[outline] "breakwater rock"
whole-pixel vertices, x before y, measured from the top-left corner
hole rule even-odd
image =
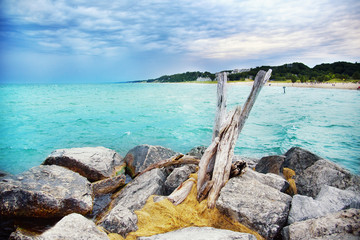
[[[268,156],[258,159],[235,156],[234,160],[245,160],[249,166],[244,174],[230,179],[224,186],[216,203],[217,211],[229,220],[224,221],[238,223],[260,235],[250,233],[239,233],[240,229],[230,225],[223,225],[219,222],[212,222],[212,226],[204,225],[199,220],[186,222],[178,218],[181,214],[163,217],[174,218],[171,225],[161,226],[163,231],[146,235],[142,233],[138,215],[149,202],[159,207],[168,195],[193,173],[197,167],[193,165],[181,165],[165,169],[157,168],[140,175],[136,175],[152,164],[174,156],[176,152],[159,146],[141,145],[130,150],[124,159],[112,150],[100,147],[94,148],[62,149],[54,152],[45,160],[44,164],[16,176],[7,175],[0,178],[0,238],[8,238],[11,233],[10,239],[164,239],[201,238],[208,235],[208,239],[261,239],[260,234],[265,239],[328,239],[335,238],[358,239],[360,235],[359,217],[360,213],[360,177],[351,173],[345,169],[306,150],[296,147],[279,156]],[[55,223],[40,230],[22,225],[22,219],[30,219],[35,225],[40,219],[59,218]],[[204,148],[193,149],[193,154],[200,158]],[[125,164],[127,174],[134,178],[125,185]]]

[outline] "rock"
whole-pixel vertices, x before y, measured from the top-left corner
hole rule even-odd
[[[220,195],[216,203],[216,207],[224,214],[246,226],[254,230],[267,239],[272,239],[275,237],[285,224],[287,219],[291,201],[291,197],[277,190],[254,179],[248,179],[241,176],[229,180],[227,184],[221,190]]]
[[[279,175],[281,174],[282,170],[281,170],[283,162],[284,162],[285,158],[285,156],[273,155],[274,156],[269,156],[261,158],[255,168],[256,171],[262,173],[271,173]]]
[[[111,232],[120,234],[125,237],[128,232],[136,230],[136,226],[137,218],[133,211],[140,209],[145,205],[147,199],[152,195],[162,195],[164,191],[163,192],[163,187],[166,177],[160,169],[154,169],[141,175],[136,178],[122,189],[119,193],[116,198],[113,202],[113,207],[111,211],[100,220],[98,224],[106,229]]]
[[[105,194],[96,196],[94,198],[93,204],[93,208],[92,212],[88,215],[86,216],[94,219],[96,219],[105,209],[110,203],[112,199],[112,195],[110,192],[109,194]]]
[[[282,167],[290,168],[291,169],[295,171],[297,175],[301,175],[305,169],[311,166],[312,165],[321,158],[314,154],[306,150],[299,147],[293,147],[285,153],[285,157],[286,157]]]
[[[106,233],[101,231],[96,227],[95,223],[79,214],[74,213],[69,215],[68,215],[60,220],[55,226],[41,234],[39,237],[42,240],[64,240],[62,239],[71,240],[77,240],[81,239],[94,240],[109,240]]]
[[[311,166],[306,169],[301,175],[296,175],[295,178],[297,189],[299,194],[308,196],[312,197],[316,197],[320,191],[321,187],[325,185],[332,186],[341,189],[346,189],[350,187],[356,191],[360,191],[360,176],[355,175],[344,169],[340,167],[334,163],[324,159],[322,159],[317,161]]]
[[[283,239],[288,240],[317,239],[317,240],[334,239],[360,239],[360,210],[356,209],[348,209],[318,218],[306,220],[307,221],[296,222],[284,228],[282,232]]]
[[[56,165],[65,167],[74,171],[87,178],[90,182],[101,180],[109,177],[113,174],[115,166],[120,165],[123,158],[113,150],[102,147],[83,147],[85,148],[80,148],[60,149],[56,150],[49,155],[47,159],[43,163],[43,165]]]
[[[0,170],[0,178],[2,178],[8,175],[9,174]]]
[[[128,174],[132,177],[134,177],[140,172],[146,169],[150,165],[159,161],[167,159],[177,154],[177,153],[169,149],[159,146],[143,145],[139,145],[130,150],[127,154],[124,159],[127,165]]]
[[[234,155],[232,161],[233,162],[239,161],[242,160],[246,162],[248,166],[248,167],[252,169],[256,167],[256,166],[260,160],[261,159],[256,158],[246,157],[238,155]]]
[[[358,193],[347,190],[342,190],[332,187],[324,185],[320,192],[315,200],[310,197],[299,195],[295,195],[293,198],[289,214],[288,223],[291,224],[295,222],[306,220],[308,219],[321,217],[331,213],[350,208],[360,208],[360,196]]]
[[[284,192],[288,189],[289,185],[289,183],[283,178],[278,175],[270,173],[266,174],[259,173],[251,169],[247,168],[245,173],[241,176],[243,180],[244,179],[245,179],[249,180],[254,179],[264,184],[274,188],[282,192]]]
[[[198,240],[216,240],[220,239],[225,240],[256,240],[256,237],[252,234],[236,232],[228,230],[212,228],[213,227],[189,227],[181,229],[175,231],[169,232],[163,234],[159,234],[149,237],[139,237],[138,240],[181,240],[185,239]]]
[[[93,192],[95,196],[97,196],[103,194],[111,193],[113,192],[120,187],[125,185],[125,179],[126,179],[125,175],[119,175],[117,176],[116,176],[108,178],[94,182],[90,185],[92,185]]]
[[[42,165],[35,167],[20,175],[6,177],[0,180],[0,214],[5,216],[34,217],[42,217],[46,218],[61,217],[74,212],[84,214],[91,211],[93,205],[92,200],[92,191],[90,182],[85,178],[74,172],[62,167],[53,165],[49,166]]]
[[[38,234],[33,233],[20,228],[19,228],[15,230],[17,231],[12,232],[8,239],[11,240],[38,240],[39,238]]]
[[[195,172],[196,170],[196,165],[184,165],[184,166],[177,168],[175,168],[172,172],[167,178],[165,182],[165,190],[167,195],[171,193],[182,183],[186,180],[187,180],[190,174]]]
[[[194,156],[195,157],[201,159],[202,156],[207,148],[208,147],[202,146],[197,146],[199,147],[195,147],[190,150],[186,155]]]

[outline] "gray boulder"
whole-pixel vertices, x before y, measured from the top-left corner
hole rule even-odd
[[[236,232],[228,230],[212,228],[213,227],[189,227],[162,234],[155,235],[150,237],[139,237],[138,240],[182,240],[186,239],[197,240],[219,240],[217,239],[226,240],[256,240],[256,237],[252,234]]]
[[[297,175],[301,175],[305,169],[311,166],[312,165],[321,158],[314,154],[306,150],[299,147],[293,147],[285,153],[285,157],[286,157],[282,167],[290,168],[291,169],[295,171]]]
[[[263,184],[267,185],[276,189],[282,192],[284,192],[288,189],[289,185],[289,183],[283,178],[278,175],[270,173],[266,174],[259,173],[249,168],[247,168],[245,172],[241,177],[245,180],[245,179],[248,180],[255,179]]]
[[[321,217],[304,221],[296,222],[286,227],[282,231],[282,235],[284,240],[292,240],[315,239],[319,240],[334,239],[338,240],[347,239],[360,239],[360,209],[348,209]]]
[[[177,154],[177,153],[169,149],[159,146],[143,145],[139,145],[130,150],[127,154],[124,159],[127,165],[128,174],[132,177],[134,177],[140,172],[144,170],[149,166],[154,163],[167,159]]]
[[[92,240],[109,240],[106,233],[102,232],[96,227],[95,223],[79,214],[74,213],[69,215],[68,215],[60,220],[56,225],[39,236],[39,239],[44,240],[64,240],[62,239],[71,240],[77,240],[81,239]]]
[[[341,189],[346,189],[350,187],[356,191],[360,191],[360,176],[355,175],[344,169],[340,167],[334,163],[324,159],[322,159],[317,161],[312,165],[305,170],[300,175],[296,175],[295,178],[297,189],[299,194],[308,196],[312,197],[316,197],[320,191],[321,187],[325,185],[332,186]]]
[[[114,206],[107,215],[106,215],[97,223],[106,229],[111,232],[120,234],[125,237],[128,232],[137,230],[136,229],[137,218],[133,211],[142,208],[145,204],[147,199],[152,195],[162,195],[164,191],[164,184],[166,177],[160,169],[154,169],[141,175],[136,178],[122,189],[114,200],[112,204]]]
[[[346,190],[342,190],[332,187],[324,185],[316,199],[310,197],[299,195],[295,195],[293,198],[289,214],[288,223],[291,224],[295,222],[306,220],[308,219],[321,217],[331,213],[350,208],[360,208],[360,195],[355,192]]]
[[[246,162],[248,167],[252,169],[256,167],[256,166],[260,160],[261,159],[256,158],[240,156],[241,155],[234,155],[232,161],[233,162],[240,161],[244,161]]]
[[[82,148],[58,149],[51,153],[43,163],[43,165],[56,165],[65,167],[74,171],[87,178],[90,182],[101,180],[110,177],[114,172],[114,167],[121,164],[122,157],[114,151],[110,149],[102,147],[85,147]]]
[[[170,194],[171,193],[182,183],[186,180],[187,180],[190,174],[195,172],[196,170],[196,165],[184,165],[184,166],[177,168],[174,169],[167,178],[165,182],[165,188],[166,194]]]
[[[240,176],[229,180],[227,184],[221,190],[220,195],[216,203],[216,207],[224,214],[246,226],[254,230],[267,239],[273,239],[283,227],[285,224],[287,219],[291,201],[291,197],[270,186],[263,184],[254,179],[247,179]]]
[[[280,175],[282,171],[282,164],[284,163],[285,157],[285,156],[274,155],[272,156],[268,156],[261,158],[255,168],[256,171],[262,173],[271,173],[275,174]]]
[[[194,156],[195,157],[201,159],[202,156],[207,148],[208,147],[202,146],[197,146],[199,147],[195,147],[190,150],[186,155]]]
[[[19,175],[6,177],[0,180],[0,214],[4,216],[35,217],[43,217],[45,218],[60,217],[76,212],[76,213],[85,214],[91,210],[93,205],[92,200],[92,191],[90,182],[85,178],[74,172],[59,166],[47,166],[41,165]]]

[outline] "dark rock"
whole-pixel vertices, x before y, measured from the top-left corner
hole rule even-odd
[[[138,240],[181,240],[185,239],[198,240],[219,240],[217,239],[226,240],[256,240],[256,237],[252,234],[236,232],[228,230],[212,228],[213,227],[189,227],[174,231],[156,235],[149,237],[139,237]]]
[[[165,190],[167,195],[171,193],[182,183],[186,180],[187,180],[190,174],[195,172],[196,170],[196,165],[184,165],[184,166],[177,168],[175,168],[172,172],[167,178],[165,182]]]
[[[106,215],[97,223],[106,229],[111,232],[120,234],[125,237],[127,233],[131,231],[135,231],[137,228],[136,226],[137,218],[133,211],[141,209],[145,204],[147,199],[152,195],[162,195],[164,191],[164,184],[166,177],[160,169],[154,169],[141,175],[136,178],[122,189],[114,200],[112,204],[114,206],[107,215]]]
[[[101,180],[110,177],[114,172],[115,166],[121,165],[122,157],[113,150],[102,147],[86,147],[82,148],[59,149],[52,152],[50,156],[44,161],[43,165],[56,165],[65,167],[73,171],[78,173],[87,178],[90,182]]]
[[[190,150],[186,155],[194,156],[195,157],[201,159],[202,156],[207,148],[208,147],[202,146],[197,146],[199,147],[195,147]]]
[[[246,162],[249,168],[254,169],[260,160],[261,159],[256,158],[246,157],[238,155],[234,155],[232,161],[232,162],[241,161],[241,160]]]
[[[292,240],[315,239],[319,240],[332,239],[360,239],[360,209],[348,209],[321,217],[304,221],[296,222],[284,228],[282,232],[283,239],[288,240]]]
[[[316,197],[320,191],[321,187],[325,185],[334,187],[345,190],[350,187],[356,191],[360,191],[360,176],[355,175],[344,169],[340,167],[334,163],[324,159],[322,159],[317,161],[311,166],[306,169],[302,174],[295,176],[296,185],[299,194],[308,196],[312,197]]]
[[[310,197],[299,195],[295,195],[293,198],[289,214],[288,223],[291,224],[295,222],[306,220],[308,219],[321,217],[331,213],[350,208],[360,208],[360,196],[358,193],[346,190],[342,190],[332,187],[324,185],[320,192],[315,200]]]
[[[289,187],[289,183],[283,178],[278,175],[270,173],[267,174],[259,173],[251,169],[247,168],[245,173],[241,176],[242,179],[247,180],[255,179],[263,184],[267,185],[276,189],[282,192],[285,192],[288,188]]]
[[[55,226],[41,234],[39,237],[42,240],[64,240],[62,239],[71,240],[77,240],[81,239],[94,240],[109,240],[107,234],[99,230],[95,224],[95,223],[79,214],[74,213],[69,215],[68,215],[60,220]]]
[[[281,168],[283,163],[285,159],[285,156],[274,155],[272,156],[268,156],[261,158],[255,168],[256,171],[262,173],[271,173],[279,175],[281,174],[282,170]]]
[[[8,175],[9,174],[0,170],[0,178],[2,178]]]
[[[96,196],[94,198],[93,204],[93,208],[92,212],[88,215],[86,216],[94,219],[96,219],[102,212],[106,210],[112,199],[112,195],[110,192],[109,194],[105,194]]]
[[[167,159],[177,154],[177,153],[169,149],[159,146],[143,145],[139,145],[130,150],[127,154],[124,159],[127,165],[127,172],[131,177],[135,177],[138,173],[146,169],[150,165],[157,162]]]
[[[285,160],[283,164],[283,167],[289,168],[295,171],[297,175],[301,175],[305,169],[311,166],[312,165],[321,158],[314,154],[306,150],[299,147],[293,147],[285,153]]]
[[[5,216],[34,217],[42,217],[46,218],[57,217],[61,217],[74,212],[85,214],[92,210],[92,192],[90,182],[85,178],[74,172],[59,166],[46,166],[42,165],[38,167],[35,167],[20,175],[6,177],[0,180],[0,214]]]
[[[263,184],[254,179],[247,179],[240,176],[229,180],[227,184],[221,190],[220,195],[216,203],[216,207],[224,214],[246,226],[254,230],[267,239],[272,239],[275,237],[285,224],[287,219],[291,201],[291,197],[270,186]]]
[[[92,183],[92,187],[94,195],[97,196],[103,194],[111,193],[113,192],[120,187],[125,185],[125,179],[126,179],[125,175],[120,175],[112,177],[97,181]]]

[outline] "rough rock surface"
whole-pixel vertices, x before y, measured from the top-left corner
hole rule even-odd
[[[127,165],[128,173],[131,177],[135,177],[138,173],[146,169],[150,165],[159,161],[167,159],[177,154],[177,153],[169,149],[159,146],[143,145],[139,145],[130,150],[127,154],[124,159]]]
[[[271,156],[268,156],[261,158],[255,168],[256,171],[262,173],[271,173],[279,175],[282,171],[281,167],[285,159],[285,156],[275,155]]]
[[[243,233],[231,231],[230,230],[218,229],[210,227],[189,227],[162,234],[155,235],[150,237],[139,237],[138,240],[182,240],[186,239],[197,240],[219,240],[217,239],[226,240],[256,240],[255,236],[247,233]]]
[[[318,156],[306,150],[299,147],[293,147],[285,153],[285,160],[283,164],[283,167],[289,168],[295,171],[297,175],[301,175],[305,169],[311,166],[312,165],[321,158]]]
[[[74,172],[62,167],[54,165],[50,166],[42,166],[35,167],[20,175],[6,177],[0,180],[0,214],[7,216],[34,217],[43,217],[47,218],[56,217],[61,217],[74,212],[82,214],[85,214],[91,210],[93,205],[92,200],[92,191],[90,182],[85,178]]]
[[[72,170],[87,178],[90,182],[96,181],[110,177],[113,173],[114,167],[121,164],[122,157],[113,150],[102,147],[83,147],[85,148],[80,148],[60,149],[56,150],[49,155],[43,164],[46,165],[54,165],[63,166]]]
[[[143,174],[136,178],[130,183],[120,191],[116,198],[113,202],[113,207],[111,211],[99,221],[99,224],[109,231],[120,234],[124,236],[129,232],[135,230],[137,219],[136,215],[132,211],[140,209],[145,205],[147,199],[152,195],[163,195],[163,187],[166,177],[160,169],[154,169],[150,171]]]
[[[316,240],[335,239],[339,240],[342,239],[360,239],[360,209],[348,209],[321,217],[304,221],[296,222],[284,228],[282,232],[283,239],[288,240],[318,239]]]
[[[282,192],[284,192],[288,189],[289,185],[289,183],[283,178],[278,175],[270,173],[266,174],[259,173],[249,168],[247,168],[245,173],[241,176],[243,180],[244,179],[249,179],[247,180],[255,179],[260,182],[264,184],[274,188]]]
[[[233,162],[237,161],[241,161],[241,160],[246,162],[248,167],[252,169],[256,167],[256,166],[260,160],[260,159],[257,158],[245,157],[238,155],[234,155],[232,161]]]
[[[261,235],[268,239],[271,239],[275,237],[285,224],[287,219],[291,201],[291,197],[277,190],[254,179],[245,179],[240,176],[229,180],[227,184],[221,190],[220,195],[216,203],[216,207],[224,214],[236,220],[250,228],[256,230]]]
[[[202,156],[207,148],[208,147],[202,146],[197,146],[199,147],[195,147],[190,150],[186,155],[194,156],[195,157],[201,159]]]
[[[165,190],[167,195],[171,193],[182,183],[186,180],[187,180],[190,174],[196,171],[196,165],[184,165],[184,166],[177,168],[174,169],[167,178],[165,182]]]
[[[79,214],[75,213],[68,215],[60,220],[56,225],[39,236],[41,240],[61,240],[65,239],[70,240],[77,240],[81,239],[94,240],[108,240],[106,233],[102,232],[96,227],[95,223]]]
[[[325,185],[332,186],[341,189],[346,189],[351,187],[356,191],[360,191],[360,176],[355,175],[344,169],[340,167],[334,163],[324,159],[322,159],[317,161],[311,166],[306,169],[302,174],[295,176],[296,185],[299,194],[314,197],[316,197],[320,191],[321,187]]]
[[[332,187],[325,185],[321,190],[319,194],[315,200],[311,197],[300,195],[295,195],[293,198],[289,215],[288,222],[290,224],[296,222],[305,220],[313,218],[321,217],[331,213],[350,208],[360,208],[360,195],[354,192],[346,190],[342,190]]]
[[[97,181],[92,183],[93,192],[95,196],[102,195],[100,194],[105,194],[113,192],[120,187],[124,185],[125,185],[125,179],[126,179],[125,175],[120,175],[112,177]]]

